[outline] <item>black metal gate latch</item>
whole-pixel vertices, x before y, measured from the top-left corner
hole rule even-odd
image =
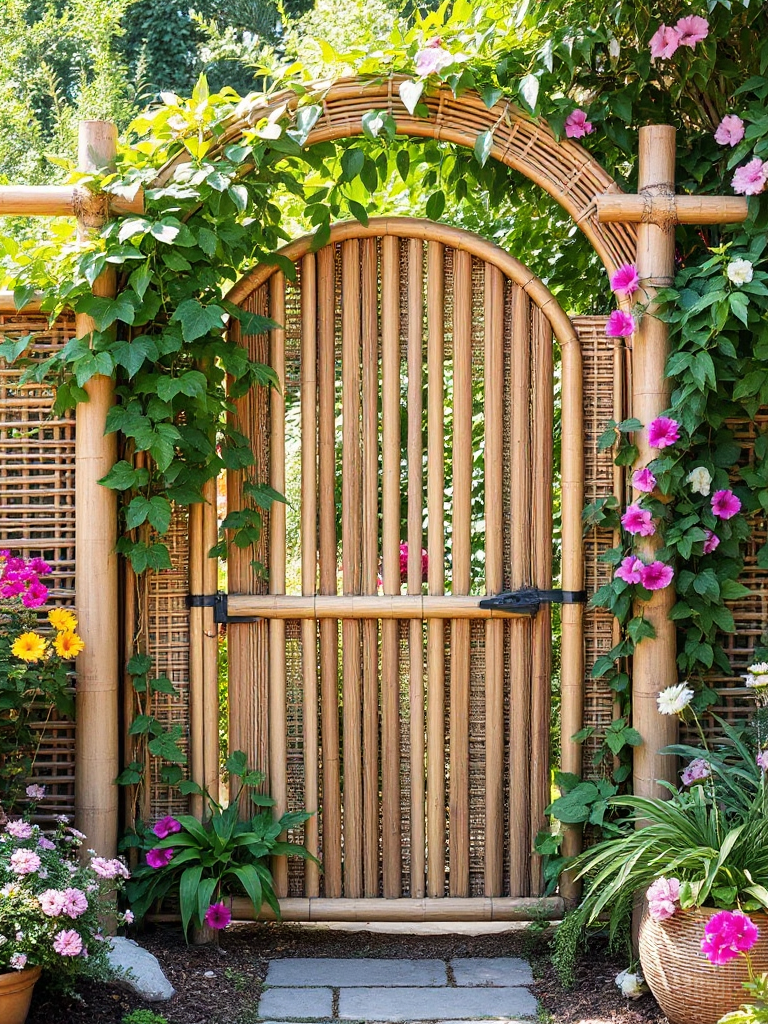
[[[235,623],[251,623],[260,621],[258,617],[251,617],[229,616],[228,611],[228,593],[219,590],[215,595],[199,595],[187,594],[186,603],[187,608],[202,607],[212,607],[214,611],[214,621],[217,625]]]
[[[555,603],[566,604],[587,603],[587,591],[544,590],[532,588],[522,588],[513,592],[507,592],[483,599],[479,603],[479,607],[504,613],[517,614],[523,614],[535,616],[538,612],[542,603]]]

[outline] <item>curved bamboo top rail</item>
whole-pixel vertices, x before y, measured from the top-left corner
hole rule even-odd
[[[371,218],[367,227],[356,221],[344,221],[332,225],[328,246],[348,239],[390,236],[439,242],[454,249],[466,251],[472,255],[497,267],[508,277],[523,289],[549,320],[555,335],[562,346],[579,345],[578,336],[570,320],[548,288],[521,262],[497,245],[463,229],[423,219],[400,217]],[[279,269],[275,264],[262,264],[232,287],[227,297],[233,304],[241,303]],[[309,251],[313,239],[313,235],[305,235],[281,248],[279,255],[295,262]]]
[[[309,85],[304,95],[322,105],[323,113],[308,136],[307,145],[361,135],[363,114],[375,110],[385,110],[394,118],[397,133],[419,138],[430,138],[472,148],[478,136],[488,130],[494,135],[491,156],[519,172],[549,193],[570,215],[590,241],[608,270],[635,259],[636,230],[632,225],[599,222],[594,199],[604,194],[624,194],[611,176],[583,147],[568,138],[558,142],[546,122],[536,122],[507,100],[500,100],[489,110],[478,93],[470,89],[457,99],[447,87],[425,92],[420,101],[429,109],[427,118],[409,114],[399,97],[398,86],[410,77],[397,75],[383,79],[349,78]],[[247,97],[238,105],[211,153],[218,153],[256,124],[281,110],[296,109],[300,98],[288,88],[268,97],[260,95]],[[158,188],[170,179],[176,166],[191,159],[185,152],[165,166],[152,184]]]

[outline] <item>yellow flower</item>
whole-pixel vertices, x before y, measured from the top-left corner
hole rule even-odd
[[[51,625],[59,632],[72,631],[77,627],[78,621],[74,613],[66,609],[60,608],[54,608],[48,614],[48,619]]]
[[[34,631],[21,634],[14,642],[11,649],[13,655],[27,662],[35,662],[43,658],[46,650],[46,642],[44,638]]]
[[[74,632],[68,631],[59,632],[54,640],[54,647],[57,653],[61,658],[68,659],[74,658],[83,650],[85,646],[84,642],[80,636]]]

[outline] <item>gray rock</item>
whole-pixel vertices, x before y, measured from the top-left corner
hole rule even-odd
[[[417,987],[447,985],[446,965],[440,960],[375,959],[371,958],[318,958],[289,958],[271,961],[266,979],[267,986],[294,987],[328,986],[337,988],[382,986]]]
[[[506,987],[532,984],[534,980],[530,964],[518,957],[479,958],[459,958],[451,960],[451,965],[457,985],[476,987],[485,986]]]
[[[340,989],[338,1017],[342,1020],[401,1022],[493,1018],[516,1019],[522,1017],[536,1017],[537,1001],[524,987],[394,988],[358,988]]]
[[[147,1001],[152,1002],[168,1001],[176,992],[166,977],[156,957],[132,940],[122,937],[114,937],[109,940],[109,961],[111,966],[117,973],[116,982],[131,990]]]
[[[266,988],[261,997],[258,1010],[260,1018],[271,1020],[308,1019],[326,1019],[332,1017],[332,988]]]

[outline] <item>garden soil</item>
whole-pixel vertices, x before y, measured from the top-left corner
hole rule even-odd
[[[336,957],[443,958],[474,956],[524,956],[531,960],[537,981],[533,989],[545,1012],[538,1018],[547,1024],[667,1024],[667,1020],[649,995],[633,1002],[623,999],[613,979],[627,965],[596,941],[577,967],[577,983],[572,991],[565,991],[557,980],[549,958],[546,939],[524,932],[485,936],[410,936],[311,930],[272,925],[252,925],[233,928],[222,934],[220,947],[187,947],[179,931],[159,929],[139,936],[139,942],[156,955],[177,993],[170,1002],[150,1005],[113,985],[83,985],[76,999],[65,1000],[38,987],[27,1024],[123,1024],[123,1018],[136,1009],[152,1010],[171,1024],[255,1024],[257,999],[270,959],[300,956]]]

